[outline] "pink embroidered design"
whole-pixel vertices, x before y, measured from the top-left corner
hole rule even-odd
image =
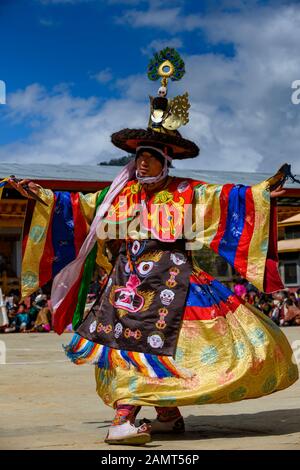
[[[122,287],[115,290],[115,299],[113,303],[114,307],[124,309],[130,312],[137,312],[143,308],[144,302],[144,297],[137,293],[137,287],[142,283],[139,279],[135,274],[131,274],[126,284],[126,287]]]

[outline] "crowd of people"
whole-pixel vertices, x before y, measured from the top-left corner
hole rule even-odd
[[[49,304],[49,296],[41,291],[40,291],[35,295],[25,299],[23,302],[19,300],[19,290],[13,290],[4,299],[4,307],[6,311],[6,321],[2,328],[2,333],[25,332],[47,332],[51,331],[51,312]]]
[[[49,333],[52,329],[52,318],[50,304],[50,290],[48,285],[45,290],[41,289],[37,292],[24,300],[20,300],[20,294],[19,290],[11,290],[7,296],[3,296],[2,304],[2,308],[5,312],[5,320],[0,329],[0,333],[33,332],[42,332]],[[100,272],[91,284],[87,298],[86,305],[86,313],[88,312],[105,284],[106,277],[106,273]],[[73,332],[71,323],[66,329],[66,332]]]
[[[50,332],[52,328],[51,312],[49,303],[50,295],[40,290],[35,294],[23,301],[19,301],[20,294],[18,290],[13,290],[4,299],[4,307],[6,310],[7,323],[0,328],[0,332],[4,333],[27,332]],[[265,294],[260,292],[251,284],[241,279],[233,287],[234,292],[245,301],[261,310],[264,314],[268,315],[278,326],[287,326],[300,325],[300,288],[294,292],[287,290],[277,292],[273,294]],[[91,284],[86,305],[86,311],[88,311],[94,302],[102,287],[104,282],[103,276],[100,276]],[[66,331],[72,332],[72,325],[69,325]]]
[[[288,289],[271,294],[266,294],[259,291],[251,284],[241,279],[234,286],[233,291],[245,301],[261,310],[265,314],[271,318],[278,326],[287,326],[300,325],[300,287],[294,292]]]

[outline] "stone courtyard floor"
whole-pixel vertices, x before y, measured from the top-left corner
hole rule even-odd
[[[114,411],[103,404],[95,392],[94,371],[92,366],[74,366],[66,358],[60,344],[69,342],[70,334],[65,334],[60,337],[53,333],[47,334],[14,334],[0,335],[0,351],[6,348],[6,364],[0,364],[0,449],[98,449],[112,449],[103,442]],[[179,436],[153,436],[153,441],[146,446],[148,450],[179,449],[197,450],[246,449],[300,449],[300,380],[292,387],[263,398],[222,405],[209,405],[185,407],[181,409],[186,422],[187,432]],[[291,327],[283,329],[291,342],[300,340],[300,327]],[[141,413],[141,417],[154,418],[153,408],[144,408]],[[113,449],[129,449],[133,447],[113,446]]]

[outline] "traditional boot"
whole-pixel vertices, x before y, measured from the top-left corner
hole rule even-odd
[[[114,425],[110,426],[105,442],[109,444],[130,445],[143,445],[151,441],[150,429],[149,425],[145,423],[138,427],[137,427],[129,422],[131,421],[127,421],[120,425]]]
[[[178,408],[176,407],[155,407],[157,412],[157,418],[152,421],[146,419],[140,420],[140,425],[144,424],[151,425],[151,434],[167,433],[174,434],[179,434],[185,432],[185,426],[183,418]]]
[[[109,429],[105,442],[109,444],[130,445],[142,445],[146,443],[151,441],[150,430],[150,426],[145,423],[138,427],[137,428],[134,424],[136,416],[140,409],[141,408],[136,406],[130,405],[118,405],[117,408],[115,417]]]

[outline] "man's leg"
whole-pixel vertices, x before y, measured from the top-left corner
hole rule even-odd
[[[124,404],[122,405],[117,405],[115,417],[113,421],[112,422],[112,426],[120,425],[125,423],[127,421],[134,425],[136,416],[142,407],[138,406]]]
[[[155,407],[157,414],[157,419],[162,422],[172,421],[173,420],[177,418],[181,417],[181,415],[180,411],[178,407]]]

